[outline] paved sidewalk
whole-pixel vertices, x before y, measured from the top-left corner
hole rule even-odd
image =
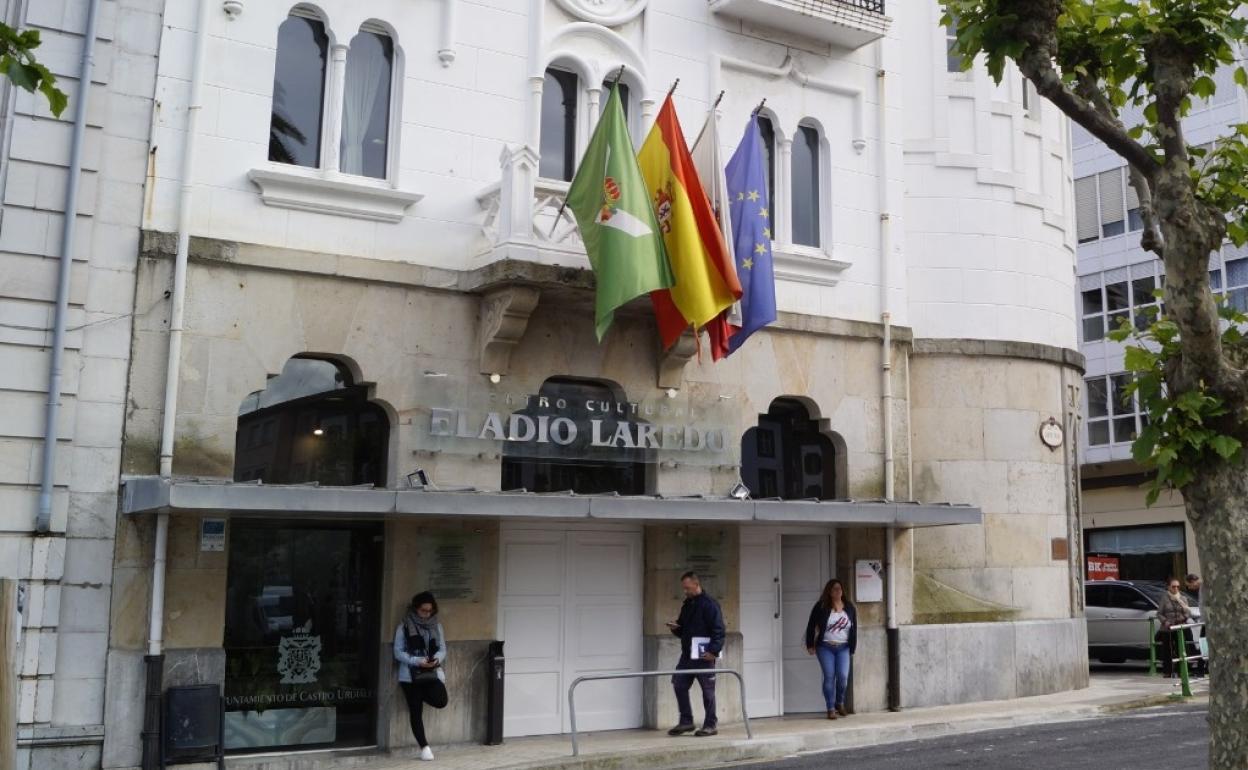
[[[503,746],[457,745],[440,747],[435,744],[436,762],[416,762],[414,753],[345,757],[339,755],[332,763],[333,768],[362,767],[372,770],[413,770],[435,768],[450,770],[588,770],[602,768],[648,768],[669,770],[706,767],[731,762],[777,758],[809,751],[872,745],[1024,725],[1085,719],[1116,711],[1164,703],[1178,691],[1174,681],[1138,673],[1094,673],[1089,689],[1011,700],[858,715],[832,722],[815,715],[751,720],[755,738],[747,741],[742,724],[727,724],[716,738],[670,737],[658,730],[626,730],[580,734],[580,757],[571,757],[571,741],[568,735],[509,739]],[[1193,694],[1199,699],[1207,694],[1207,680],[1193,680]],[[322,764],[310,755],[298,767],[319,770]]]

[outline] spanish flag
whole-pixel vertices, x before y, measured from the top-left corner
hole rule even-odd
[[[690,324],[701,329],[742,296],[742,289],[714,211],[699,179],[669,93],[638,156],[639,165],[651,197],[675,281],[674,287],[651,292],[663,348],[670,348]]]

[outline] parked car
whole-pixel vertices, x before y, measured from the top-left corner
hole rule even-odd
[[[1162,581],[1140,581],[1106,580],[1102,581],[1087,581],[1085,585],[1087,632],[1090,658],[1106,663],[1121,663],[1127,660],[1147,660],[1149,656],[1149,618],[1155,618],[1161,597],[1166,592],[1166,583]],[[1201,620],[1201,613],[1197,601],[1190,595],[1186,595],[1195,620]]]

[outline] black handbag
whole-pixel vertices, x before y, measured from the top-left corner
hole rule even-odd
[[[408,633],[407,638],[408,653],[415,657],[419,656],[427,660],[433,659],[439,649],[436,639],[430,641],[427,650],[424,638],[419,634],[412,635]],[[423,668],[418,665],[409,665],[409,675],[413,683],[434,681],[438,680],[438,667],[430,668]]]

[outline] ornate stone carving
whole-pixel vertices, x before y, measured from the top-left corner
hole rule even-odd
[[[525,286],[510,286],[492,290],[482,297],[480,307],[480,320],[478,332],[479,362],[481,374],[506,374],[509,370],[511,353],[522,338],[530,317],[538,302],[541,293],[537,288]]]
[[[692,329],[687,329],[671,348],[665,351],[660,349],[658,361],[658,370],[657,387],[665,389],[669,388],[678,389],[683,385],[683,371],[686,364],[696,355],[698,348],[698,342]]]
[[[647,0],[556,0],[557,5],[576,18],[610,27],[626,23],[637,17],[646,8]]]

